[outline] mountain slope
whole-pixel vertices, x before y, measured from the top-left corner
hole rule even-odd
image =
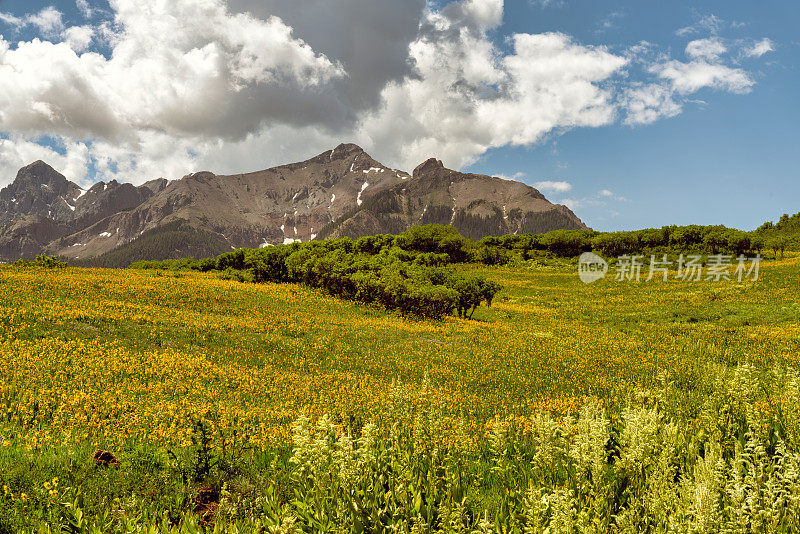
[[[356,145],[341,145],[332,150],[305,161],[247,174],[219,176],[209,172],[194,173],[174,182],[132,210],[117,214],[70,236],[71,243],[58,247],[52,247],[50,252],[67,257],[83,257],[105,253],[136,238],[144,232],[173,221],[184,220],[192,227],[216,234],[236,248],[288,243],[297,240],[307,241],[313,239],[320,229],[370,196],[410,177],[406,173],[390,169],[373,159]]]
[[[325,229],[323,235],[333,237],[356,237],[378,233],[398,233],[414,225],[435,223],[454,226],[465,237],[476,239],[489,235],[501,235],[517,233],[539,233],[557,229],[579,229],[587,227],[567,207],[550,203],[537,189],[518,182],[482,175],[462,173],[445,168],[440,160],[430,159],[416,168],[412,179],[378,194]]]
[[[193,228],[185,220],[177,220],[146,231],[136,239],[121,245],[101,255],[86,257],[72,261],[75,265],[89,267],[114,267],[127,266],[136,261],[144,259],[177,259],[187,257],[212,257],[227,252],[232,248],[224,238],[206,231]]]
[[[115,181],[109,183],[99,182],[87,190],[82,189],[41,160],[20,169],[14,182],[0,191],[0,260],[6,261],[33,256],[46,250],[63,249],[70,240],[65,238],[112,215],[138,206],[167,186],[167,179],[155,180],[139,187],[126,183],[121,184]]]
[[[194,173],[172,182],[160,178],[138,187],[128,184],[99,182],[85,191],[40,161],[21,169],[15,182],[0,192],[0,260],[7,261],[43,252],[71,259],[103,258],[98,264],[113,264],[140,253],[143,259],[162,259],[162,255],[213,255],[223,249],[266,246],[320,238],[402,232],[412,225],[432,223],[451,224],[469,238],[525,232],[537,233],[560,228],[586,228],[568,208],[552,204],[535,189],[519,182],[448,170],[438,160],[430,159],[415,169],[413,176],[381,164],[356,145],[346,143],[308,160],[251,173],[225,176],[206,172]]]

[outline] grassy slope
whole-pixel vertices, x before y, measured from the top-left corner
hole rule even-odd
[[[299,392],[288,390],[279,395],[296,409],[309,404],[301,396],[310,395],[317,410],[370,407],[369,394],[349,389],[331,392],[329,385],[357,381],[377,390],[397,378],[418,383],[426,372],[435,384],[450,391],[459,407],[483,419],[498,413],[528,413],[542,401],[568,404],[577,395],[605,395],[621,381],[646,379],[663,367],[678,365],[700,353],[732,363],[745,358],[761,361],[794,357],[798,344],[798,259],[768,265],[760,283],[619,283],[609,280],[586,286],[568,269],[484,268],[480,270],[506,286],[491,309],[479,308],[474,322],[449,318],[442,322],[416,321],[330,298],[294,285],[246,285],[196,273],[160,276],[153,272],[77,270],[51,271],[0,270],[0,309],[15,338],[34,340],[35,345],[78,339],[81,343],[112,342],[134,356],[142,351],[163,352],[165,347],[222,365],[290,372],[307,385]]]
[[[154,444],[177,450],[190,442],[189,418],[209,413],[224,425],[248,425],[252,443],[266,451],[287,440],[290,422],[300,413],[353,415],[368,418],[385,402],[388,386],[397,376],[417,389],[426,373],[453,413],[466,413],[474,432],[496,414],[526,416],[539,409],[575,410],[585,394],[614,399],[613,392],[634,384],[648,385],[665,367],[679,376],[692,377],[705,361],[797,364],[800,308],[800,257],[765,265],[760,283],[617,283],[609,279],[586,287],[570,269],[556,267],[479,269],[506,286],[491,309],[480,308],[474,320],[416,321],[333,299],[297,286],[250,285],[218,280],[213,275],[67,269],[48,272],[0,267],[0,349],[5,358],[0,400],[6,414],[0,432],[9,448],[0,459],[0,465],[13,466],[19,480],[68,473],[77,481],[90,479],[124,494],[142,470],[134,467],[127,476],[105,475],[88,469],[83,459],[96,447],[113,448],[129,459],[155,462],[144,449]],[[145,482],[154,495],[169,495],[175,479],[154,477]],[[75,446],[67,456],[27,455],[25,449],[49,451],[65,442]]]

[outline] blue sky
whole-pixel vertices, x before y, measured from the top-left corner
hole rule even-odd
[[[408,170],[427,157],[439,157],[450,167],[518,179],[540,188],[550,200],[568,205],[590,226],[604,231],[676,224],[721,224],[748,229],[800,209],[800,135],[797,128],[800,88],[800,7],[788,0],[765,3],[541,0],[463,0],[428,2],[421,0],[337,0],[309,0],[303,7],[290,0],[178,0],[163,4],[154,0],[76,1],[0,0],[0,186],[10,182],[17,168],[41,157],[84,186],[97,178],[139,182],[158,177],[176,178],[202,168],[221,173],[249,171],[308,157],[343,142],[356,141],[380,161]]]
[[[511,175],[522,170],[529,176],[568,181],[574,185],[570,195],[578,199],[590,196],[593,184],[605,184],[630,200],[622,203],[607,202],[607,206],[592,206],[590,201],[575,209],[594,228],[605,230],[681,224],[722,224],[750,230],[783,214],[800,212],[800,77],[800,4],[789,1],[763,2],[728,1],[706,2],[619,2],[565,1],[561,7],[546,8],[527,2],[507,4],[507,26],[518,32],[566,31],[585,43],[624,47],[646,40],[680,53],[685,48],[688,38],[675,32],[711,15],[721,18],[719,35],[729,39],[770,38],[775,44],[775,50],[764,57],[765,61],[744,63],[752,69],[756,84],[748,95],[730,95],[706,88],[694,97],[707,103],[687,105],[679,116],[637,128],[616,124],[595,129],[575,129],[528,148],[505,148],[491,151],[469,169],[475,172],[500,172]],[[604,30],[603,22],[610,21],[614,26]]]

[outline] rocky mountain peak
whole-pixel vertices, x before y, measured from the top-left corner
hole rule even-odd
[[[355,144],[351,143],[344,143],[339,145],[331,151],[330,156],[332,160],[341,159],[347,159],[353,156],[358,155],[365,154],[365,151],[359,146]]]
[[[199,172],[192,173],[184,177],[185,179],[204,182],[216,178],[215,174],[209,171],[197,171]]]
[[[44,170],[45,171],[55,171],[52,167],[43,161],[41,160],[37,160],[19,170],[24,171],[35,172]]]
[[[18,171],[16,178],[12,185],[12,189],[25,189],[31,186],[46,186],[52,189],[56,193],[60,194],[70,188],[76,186],[70,182],[61,174],[49,165],[41,160],[37,160],[29,165],[22,168]]]
[[[436,158],[430,158],[415,168],[413,172],[413,177],[417,178],[419,175],[434,171],[444,170],[445,168],[441,160],[437,160]]]
[[[343,143],[330,150],[322,153],[304,163],[314,162],[322,164],[333,162],[349,161],[369,155],[359,146],[352,143]]]
[[[50,218],[62,222],[68,221],[74,218],[75,204],[75,199],[81,192],[80,188],[43,161],[39,160],[19,170],[13,183],[4,188],[0,192],[0,223],[7,223],[23,217],[34,215]]]
[[[146,247],[137,241],[149,230],[164,229],[159,240],[177,239],[169,229],[181,224],[200,233],[194,246],[178,240],[169,246],[171,255],[215,255],[230,248],[266,246],[347,235],[351,237],[400,232],[417,224],[450,224],[470,238],[511,233],[542,232],[553,229],[585,227],[569,209],[553,205],[531,187],[521,183],[446,169],[442,161],[432,157],[415,168],[412,176],[376,161],[357,144],[345,143],[307,160],[244,174],[218,175],[204,170],[171,182],[160,178],[138,187],[114,181],[96,183],[85,192],[41,160],[22,168],[15,182],[0,192],[0,261],[8,261],[42,252],[79,259],[103,255],[128,246]],[[151,254],[164,254],[155,250],[137,254],[136,259],[152,259]]]
[[[145,183],[141,186],[150,190],[153,194],[157,194],[169,185],[169,180],[162,178],[157,178],[159,179],[152,180]]]

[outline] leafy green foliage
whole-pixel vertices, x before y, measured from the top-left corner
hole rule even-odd
[[[590,230],[556,230],[541,234],[527,234],[486,237],[476,242],[465,238],[452,226],[430,224],[413,227],[398,235],[381,235],[362,237],[354,241],[349,238],[292,244],[255,250],[243,249],[226,252],[217,258],[200,260],[185,259],[160,262],[136,262],[136,268],[211,271],[222,271],[225,278],[243,281],[268,282],[296,282],[322,289],[333,295],[370,304],[374,303],[407,314],[428,317],[441,317],[455,311],[459,317],[471,317],[477,305],[483,302],[489,304],[499,288],[484,280],[469,280],[449,269],[443,277],[439,270],[454,264],[470,262],[496,266],[545,257],[573,258],[584,252],[595,251],[608,257],[616,257],[626,254],[726,254],[734,256],[771,252],[781,257],[796,244],[790,237],[761,229],[756,232],[745,232],[720,226],[668,226],[658,229],[618,232],[597,232]],[[793,228],[796,220],[787,216],[772,228]]]
[[[143,269],[199,270],[221,270],[223,278],[244,281],[282,283],[301,283],[345,299],[379,305],[406,315],[437,319],[455,312],[462,318],[471,318],[476,308],[482,303],[489,305],[501,286],[478,276],[467,276],[456,271],[448,264],[465,262],[478,257],[495,264],[508,260],[508,253],[497,249],[488,251],[466,239],[450,226],[426,225],[414,227],[398,236],[386,235],[363,237],[355,241],[345,238],[254,249],[240,249],[222,254],[214,260],[183,259],[160,262],[136,262],[131,267]]]
[[[28,267],[52,269],[57,268],[66,268],[68,264],[57,259],[43,254],[39,254],[32,260],[26,260],[22,259],[15,261],[13,265],[20,267]]]
[[[771,234],[761,229],[755,232],[746,232],[721,226],[668,226],[658,229],[646,229],[634,231],[600,232],[589,230],[557,230],[537,235],[525,234],[483,238],[478,244],[508,251],[524,260],[543,254],[567,258],[578,256],[584,252],[595,251],[607,257],[617,257],[625,254],[634,255],[666,254],[670,255],[687,254],[725,254],[734,256],[763,253],[771,249],[776,255],[797,246],[797,241],[788,236]],[[491,264],[491,256],[484,250],[474,255],[483,259],[482,263]]]
[[[780,217],[777,223],[773,223],[772,221],[765,222],[762,226],[758,228],[757,232],[762,232],[766,234],[785,234],[796,235],[800,234],[800,212],[791,216],[784,214]]]

